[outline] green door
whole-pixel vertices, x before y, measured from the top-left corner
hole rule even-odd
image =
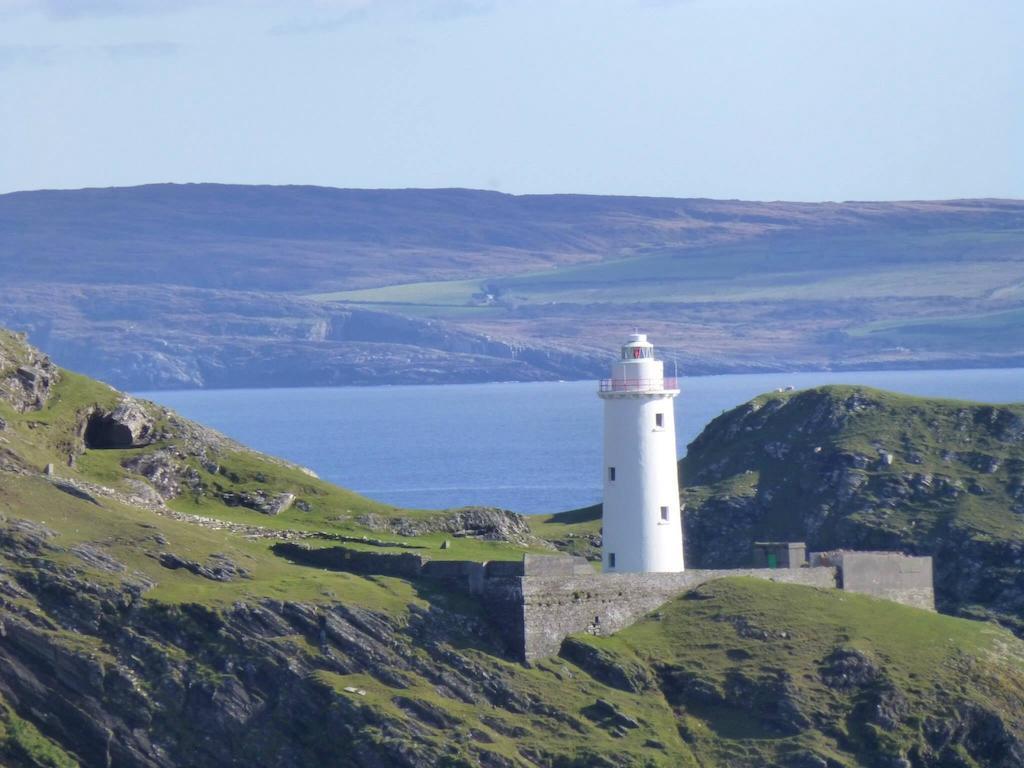
[[[777,553],[767,553],[767,560],[768,568],[773,569],[777,568]]]

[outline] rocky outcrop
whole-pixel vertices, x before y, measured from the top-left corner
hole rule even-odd
[[[170,552],[165,552],[158,555],[158,560],[163,567],[173,570],[181,568],[213,581],[231,581],[237,578],[249,578],[249,572],[245,569],[238,566],[227,555],[216,553],[211,555],[206,564],[184,558]]]
[[[276,494],[261,490],[255,491],[233,492],[221,492],[217,494],[226,506],[232,507],[239,506],[245,507],[269,516],[275,516],[289,509],[295,501],[295,495],[289,492],[277,493]]]
[[[0,337],[0,399],[6,402],[18,412],[40,410],[46,403],[60,377],[59,370],[48,357],[25,343],[25,335],[14,335],[10,337]],[[13,339],[13,343],[7,342],[7,338]]]
[[[167,501],[175,498],[181,493],[182,483],[182,476],[185,471],[180,452],[170,448],[127,458],[121,462],[123,467],[144,477],[158,493],[162,500]]]
[[[371,530],[405,536],[420,536],[432,533],[445,533],[455,537],[469,537],[495,541],[505,541],[519,544],[552,547],[533,535],[525,518],[513,512],[497,508],[467,507],[441,515],[414,517],[400,516],[392,517],[370,514],[359,516],[355,521]]]
[[[106,411],[98,407],[92,408],[87,412],[83,427],[82,438],[86,448],[95,449],[119,449],[143,447],[153,442],[156,436],[154,420],[141,403],[126,397],[111,411]]]
[[[749,562],[752,543],[757,540],[805,541],[812,552],[834,549],[891,550],[934,557],[937,609],[975,618],[995,618],[1024,637],[1024,588],[1024,547],[1011,532],[1019,527],[1024,505],[1024,407],[979,405],[905,397],[864,388],[828,387],[804,392],[760,397],[719,417],[691,444],[682,466],[685,537],[689,563],[696,567],[742,567]]]
[[[152,584],[126,573],[95,547],[75,549],[82,564],[120,577],[105,587],[79,569],[56,565],[47,558],[60,554],[50,529],[24,520],[0,524],[0,541],[6,558],[23,566],[16,574],[0,573],[0,694],[29,714],[47,737],[75,752],[84,767],[164,768],[245,764],[255,766],[303,765],[420,768],[444,764],[449,750],[444,744],[454,734],[469,734],[464,705],[486,703],[491,711],[514,717],[565,717],[547,704],[513,690],[501,668],[484,668],[446,643],[453,632],[487,648],[489,630],[473,616],[451,613],[440,604],[412,608],[408,620],[350,605],[268,600],[236,603],[221,610],[194,604],[169,605],[141,599]],[[412,691],[391,697],[400,717],[329,681],[336,675],[361,675],[381,688],[407,689],[413,676],[430,681],[432,701]],[[167,568],[184,568],[216,582],[226,581],[227,558],[215,557],[206,565],[166,552],[159,560]],[[482,733],[459,748],[473,765],[519,766],[487,748],[492,738]],[[77,635],[74,643],[61,640],[65,630]],[[554,756],[537,753],[541,763],[550,763]],[[88,649],[103,647],[102,657]],[[491,717],[503,729],[503,717]]]

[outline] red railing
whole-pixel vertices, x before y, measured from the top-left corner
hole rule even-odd
[[[603,379],[599,381],[599,392],[646,392],[678,389],[677,384],[677,379],[673,377],[663,377],[648,379]]]

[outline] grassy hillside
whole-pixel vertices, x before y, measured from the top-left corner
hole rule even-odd
[[[0,417],[5,428],[0,433],[0,459],[6,458],[11,468],[31,476],[52,464],[51,482],[73,492],[92,494],[104,503],[145,504],[166,516],[193,516],[208,525],[233,526],[267,534],[312,535],[326,542],[344,540],[352,548],[386,552],[391,541],[436,559],[514,559],[545,544],[525,537],[516,544],[453,536],[447,530],[429,530],[432,522],[443,521],[446,515],[424,510],[405,510],[382,504],[317,478],[311,471],[252,450],[155,404],[129,398],[101,383],[79,374],[56,368],[20,338],[0,329],[0,383],[6,378],[15,392],[25,392],[15,371],[20,366],[34,369],[42,363],[50,367],[52,380],[42,407],[21,412],[0,396]],[[88,442],[89,415],[110,413],[122,402],[139,407],[152,427],[151,438],[136,447],[93,447]],[[401,526],[421,529],[421,534],[399,536],[390,530]],[[292,497],[285,509],[270,512],[275,500]]]
[[[799,392],[764,395],[715,419],[690,446],[681,468],[689,561],[695,565],[723,567],[747,562],[752,540],[800,540],[817,552],[836,547],[900,550],[934,556],[939,610],[977,617],[994,617],[1020,632],[1024,631],[1020,542],[1024,535],[1024,405],[994,405],[911,397],[860,387],[827,387]]]
[[[475,190],[366,190],[218,185],[155,185],[132,188],[0,194],[0,276],[7,287],[0,323],[26,331],[63,364],[128,388],[227,387],[597,378],[622,332],[641,325],[691,373],[807,368],[987,366],[1021,365],[1024,358],[1021,312],[1024,298],[1024,202],[1007,200],[816,204],[565,195],[516,196]]]
[[[744,579],[729,579],[711,583],[663,607],[657,614],[611,638],[578,637],[562,653],[580,659],[589,672],[652,697],[662,697],[672,713],[678,734],[697,757],[697,764],[709,766],[938,766],[1013,766],[1024,758],[1017,734],[1024,725],[1024,644],[993,626],[934,614],[860,596]]]
[[[430,556],[515,557],[541,544],[500,516],[486,518],[505,539],[491,542],[428,529],[451,514],[392,509],[318,480],[294,465],[255,453],[155,405],[133,401],[90,379],[59,369],[16,337],[0,332],[0,761],[11,766],[168,768],[181,765],[468,766],[511,768],[534,766],[851,768],[858,765],[1011,766],[1024,755],[1024,643],[993,625],[944,617],[855,595],[737,580],[704,586],[613,638],[570,638],[559,656],[527,667],[510,661],[479,603],[432,583],[308,568],[273,555],[272,543],[307,535],[313,543],[424,552]],[[100,428],[115,417],[150,431],[140,447],[96,447],[124,433]],[[293,505],[275,516],[238,502],[263,505],[289,493]]]

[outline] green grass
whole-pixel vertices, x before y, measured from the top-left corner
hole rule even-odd
[[[0,699],[0,763],[11,768],[78,768],[79,762],[52,741],[41,734],[33,724],[19,717],[6,702]]]
[[[1021,567],[1009,552],[1024,536],[1020,489],[1024,467],[1024,445],[1012,436],[1024,421],[1024,407],[905,396],[862,387],[832,386],[799,392],[766,394],[715,419],[692,444],[681,464],[682,494],[688,513],[688,546],[694,567],[737,567],[749,563],[749,543],[758,540],[806,541],[811,552],[837,548],[898,550],[935,555],[936,597],[941,610],[969,616],[995,617],[1020,633],[1024,628],[1013,606]],[[785,456],[772,455],[765,446],[785,447]],[[881,461],[882,452],[892,457],[892,464]]]
[[[436,685],[420,677],[412,677],[406,687],[395,688],[367,674],[340,675],[328,672],[317,672],[316,680],[337,694],[373,711],[375,716],[391,720],[408,721],[411,715],[397,703],[398,697],[425,702],[440,709],[457,722],[442,732],[426,731],[427,737],[436,744],[451,749],[453,756],[469,759],[464,746],[479,740],[472,733],[486,733],[485,749],[521,764],[521,748],[582,759],[588,754],[618,754],[631,761],[627,765],[660,766],[698,766],[698,762],[675,733],[672,713],[663,700],[637,697],[603,685],[576,667],[557,659],[527,668],[474,651],[464,651],[467,657],[487,670],[517,695],[557,710],[572,718],[572,726],[545,716],[523,716],[491,703],[468,703],[439,694]],[[585,716],[597,698],[604,698],[639,720],[643,726],[619,738]],[[653,750],[646,742],[656,738],[668,744],[669,750]],[[345,691],[346,686],[365,691],[365,696]],[[505,730],[522,728],[522,735],[510,736]],[[504,724],[495,728],[495,721]]]
[[[93,585],[118,587],[141,576],[155,584],[144,596],[145,609],[182,623],[195,605],[213,612],[266,599],[321,605],[339,603],[388,615],[395,652],[423,663],[395,677],[365,664],[339,667],[313,638],[289,634],[264,638],[271,649],[316,668],[309,683],[366,711],[365,737],[384,741],[399,733],[428,745],[450,765],[473,765],[483,749],[515,764],[593,765],[600,756],[614,756],[627,765],[752,768],[785,762],[804,750],[828,758],[844,768],[873,763],[878,755],[905,756],[913,745],[927,750],[926,722],[948,720],[963,702],[997,714],[1013,733],[1024,732],[1024,644],[994,625],[954,619],[856,595],[742,579],[713,582],[612,638],[584,635],[571,640],[601,651],[602,665],[623,667],[644,684],[639,692],[611,685],[594,664],[551,658],[527,667],[497,656],[498,639],[485,630],[486,612],[470,597],[445,593],[441,586],[303,567],[272,554],[270,541],[184,522],[101,497],[97,505],[64,494],[43,477],[4,474],[0,489],[0,517],[41,522],[57,534],[33,560],[0,551],[5,578],[27,578],[46,561],[74,570]],[[1014,458],[987,429],[964,432],[964,412],[981,425],[992,424],[991,407],[950,401],[927,401],[852,388],[831,388],[825,391],[764,396],[755,402],[766,414],[773,402],[784,403],[764,433],[744,433],[738,445],[715,437],[729,417],[714,426],[683,469],[698,471],[720,463],[717,475],[696,493],[749,499],[775,481],[796,483],[777,489],[775,522],[785,529],[808,492],[800,471],[780,473],[780,464],[764,452],[764,441],[800,434],[831,451],[872,452],[880,439],[898,455],[892,467],[865,469],[875,483],[902,472],[949,471],[938,454],[948,445]],[[451,538],[451,548],[441,551],[444,533],[404,539],[367,530],[355,520],[362,513],[426,518],[435,512],[391,508],[311,477],[292,465],[242,449],[219,450],[212,473],[195,456],[187,459],[208,493],[182,496],[175,508],[226,521],[358,536],[424,547],[414,550],[433,558],[518,559],[525,549],[501,543]],[[61,445],[73,447],[78,412],[96,402],[110,408],[116,396],[103,386],[69,374],[45,410],[23,415],[0,409],[10,425],[0,446],[31,458],[33,466],[59,460]],[[835,691],[822,682],[821,664],[837,647],[859,651],[881,671],[885,684],[909,701],[910,712],[895,729],[883,730],[865,719],[871,691]],[[997,492],[1010,477],[1007,467],[985,476],[956,460],[958,471],[991,489],[990,495],[961,499],[953,510],[923,508],[893,516],[901,526],[911,519],[957,520],[991,539],[1024,538],[1024,529],[999,510]],[[755,681],[787,673],[794,699],[811,724],[788,735],[726,693],[737,673]],[[75,764],[10,710],[0,711],[0,754],[16,765],[66,766]],[[104,666],[115,662],[115,649],[99,636],[65,628],[30,597],[13,597],[11,605],[55,626],[40,635]],[[585,555],[601,523],[596,507],[533,519],[534,531]],[[204,646],[187,652],[168,638],[156,639],[161,653],[188,664],[194,679],[214,683],[228,674],[208,660],[239,652],[219,645],[223,637],[198,633],[191,639]],[[837,433],[807,432],[802,398],[845,401],[855,394],[878,404],[848,420]],[[137,451],[85,451],[74,468],[58,466],[59,473],[122,488],[129,475],[120,464],[129,454],[160,449],[155,446]],[[270,517],[213,500],[209,492],[293,492],[310,507]],[[161,551],[202,563],[221,553],[250,575],[222,583],[158,564]],[[672,670],[690,673],[722,697],[720,702],[681,701],[665,677]],[[479,694],[471,703],[447,691],[442,675],[454,675],[453,652],[468,664]],[[126,566],[115,574],[86,565],[71,548],[90,543]],[[608,701],[639,725],[619,734],[597,713],[597,699]],[[407,700],[440,710],[451,722],[443,727],[425,724],[410,712]],[[904,437],[923,453],[922,464],[908,464]],[[344,542],[345,546],[385,552],[369,543]],[[310,539],[310,546],[335,546],[331,540]],[[353,696],[345,686],[362,688],[367,696]]]
[[[601,557],[600,550],[590,542],[600,535],[601,525],[601,508],[599,504],[584,508],[547,515],[533,515],[528,518],[531,530],[537,536],[555,544],[561,551],[599,561]]]
[[[8,478],[0,488],[0,515],[43,523],[58,534],[53,543],[65,551],[52,556],[52,560],[88,571],[92,580],[102,583],[118,583],[123,576],[90,570],[68,549],[81,542],[96,544],[127,567],[127,575],[137,571],[155,583],[155,588],[146,593],[147,599],[167,603],[196,603],[222,608],[239,600],[269,598],[313,602],[339,601],[402,615],[410,604],[422,603],[411,583],[389,578],[364,578],[349,573],[331,572],[294,565],[272,554],[269,540],[252,541],[223,530],[213,530],[170,519],[107,499],[101,499],[101,508],[61,492],[41,478]],[[172,570],[162,567],[154,556],[165,551],[203,564],[215,553],[223,554],[250,573],[252,578],[223,582],[212,581],[182,569]],[[167,544],[158,544],[157,535],[165,537]]]
[[[328,302],[336,301],[350,303],[386,305],[405,304],[444,307],[455,307],[472,305],[474,301],[473,296],[484,291],[480,280],[457,280],[398,284],[377,288],[317,294],[306,297],[317,301]]]
[[[110,411],[121,396],[107,385],[64,370],[61,379],[43,410],[19,414],[0,399],[0,414],[8,423],[0,448],[6,446],[36,471],[53,462],[58,476],[95,483],[121,491],[131,490],[128,481],[141,478],[123,467],[123,462],[135,457],[169,448],[185,453],[184,462],[199,480],[201,487],[195,491],[182,484],[182,493],[168,504],[176,511],[236,523],[277,530],[295,530],[406,543],[403,537],[371,530],[358,521],[362,515],[424,519],[440,514],[436,511],[401,509],[384,504],[311,476],[300,468],[281,460],[239,447],[228,447],[210,451],[209,461],[201,461],[180,435],[144,448],[113,450],[84,449],[79,435],[85,410],[94,406]],[[517,559],[530,549],[510,544],[432,534],[410,540],[438,559]],[[289,492],[296,496],[296,504],[279,515],[269,516],[243,506],[229,506],[219,495],[262,491],[272,496]],[[146,404],[162,428],[180,432],[184,422],[163,417],[160,406]],[[0,332],[0,341],[7,356],[24,355],[24,347],[11,336]],[[450,548],[441,550],[441,543],[448,537]],[[68,457],[74,457],[74,466],[68,466]]]
[[[951,344],[969,345],[979,351],[1004,349],[1007,339],[1024,337],[1024,309],[1014,309],[999,312],[897,320],[880,321],[857,327],[846,332],[853,338],[880,341],[887,344],[918,349],[945,349]]]
[[[744,709],[742,700],[731,699],[720,705],[708,704],[695,697],[676,705],[677,724],[691,737],[693,749],[712,765],[724,764],[732,754],[738,766],[765,765],[800,750],[809,750],[851,767],[879,751],[904,758],[911,746],[921,743],[927,718],[951,717],[951,698],[960,698],[998,712],[1012,722],[1018,722],[1024,699],[1024,644],[996,626],[935,614],[855,594],[737,578],[711,582],[690,597],[671,602],[647,619],[611,637],[578,636],[575,640],[600,650],[608,663],[646,669],[651,680],[663,680],[667,670],[680,670],[722,694],[727,689],[729,677],[738,673],[752,680],[775,676],[784,669],[792,686],[794,701],[815,726],[788,735]],[[893,687],[908,701],[909,714],[896,730],[879,732],[855,712],[865,691],[844,691],[828,687],[820,676],[823,661],[837,648],[857,650],[882,672],[881,687]],[[742,628],[767,631],[766,640]]]
[[[464,280],[402,284],[370,289],[313,295],[315,299],[360,303],[411,314],[469,318],[499,314],[507,308],[526,304],[671,302],[825,300],[946,297],[1011,300],[1024,290],[1024,263],[1019,257],[1024,231],[963,232],[965,231],[892,232],[884,236],[839,235],[821,239],[770,239],[689,249],[637,249],[630,255],[613,254],[601,261],[539,272],[479,280]],[[485,289],[496,295],[500,306],[474,306],[473,294]]]
[[[1008,513],[1004,492],[1013,472],[1006,467],[1021,452],[1011,443],[1004,443],[975,424],[979,413],[991,411],[994,406],[966,401],[916,397],[856,386],[829,386],[811,390],[763,395],[750,402],[758,410],[774,404],[786,404],[786,408],[774,409],[768,421],[752,432],[745,432],[737,439],[725,439],[721,434],[746,406],[742,406],[716,419],[693,445],[697,449],[683,461],[684,489],[700,493],[743,495],[742,486],[749,486],[748,494],[755,491],[762,481],[775,485],[773,498],[780,492],[789,494],[772,509],[788,506],[797,511],[812,503],[804,489],[813,482],[817,467],[802,467],[799,461],[774,460],[761,447],[770,442],[790,443],[802,455],[819,446],[827,455],[839,451],[866,456],[869,463],[862,471],[868,479],[868,489],[903,473],[940,475],[991,487],[993,492],[986,497],[961,498],[959,503],[975,505],[961,508],[963,521],[991,534],[1001,536],[1024,536],[1024,522]],[[822,424],[818,432],[809,432],[805,425],[814,410],[829,401],[841,409],[843,401],[855,396],[862,397],[872,406],[850,415],[834,430]],[[971,466],[964,459],[946,460],[942,455],[948,451],[980,452],[1001,459],[1002,469],[990,475]],[[919,500],[904,500],[896,512],[920,519],[923,514],[941,515],[949,508],[932,497]],[[893,465],[881,465],[877,459],[880,446],[895,455]],[[1001,406],[1006,411],[1024,419],[1023,406]],[[722,471],[709,473],[709,467],[718,463]],[[712,477],[716,485],[701,488]]]

